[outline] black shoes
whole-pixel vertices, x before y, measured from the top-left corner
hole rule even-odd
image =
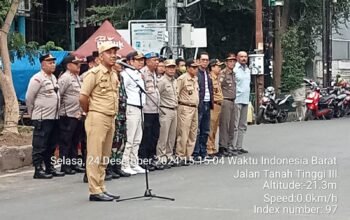
[[[75,171],[77,173],[83,173],[87,170],[86,169],[80,166],[76,165],[74,166],[72,166],[71,169]]]
[[[52,174],[52,176],[57,177],[61,177],[65,176],[65,173],[63,172],[58,171],[52,166],[48,167],[50,168],[46,168],[46,174]]]
[[[107,181],[111,181],[112,179],[112,175],[106,172],[105,177],[105,179],[103,180]]]
[[[248,153],[248,151],[242,148],[240,149],[236,150],[242,154]]]
[[[85,173],[83,178],[83,182],[85,183],[89,183],[88,182],[87,174]]]
[[[70,166],[62,165],[61,168],[61,172],[63,172],[68,175],[72,175],[76,174],[76,171],[71,168]]]
[[[223,157],[228,157],[229,155],[229,154],[226,148],[222,147],[219,147],[219,151],[218,154],[219,154]]]
[[[109,171],[110,175],[111,173],[112,179],[119,179],[120,177],[120,175],[111,170]]]
[[[112,170],[121,177],[129,177],[132,175],[129,173],[127,173],[122,170],[120,165],[116,165],[112,167]]]
[[[41,166],[36,166],[35,168],[35,172],[33,178],[36,179],[51,179],[53,177],[52,174],[49,174],[45,173]]]
[[[116,195],[111,194],[108,192],[103,192],[104,194],[114,199],[118,199],[121,197]]]
[[[228,152],[227,150],[228,156],[228,157],[237,156],[239,155],[233,150],[229,150]]]
[[[104,193],[99,193],[101,194],[91,194],[89,197],[89,201],[104,201],[102,202],[112,201],[115,199],[109,196]]]

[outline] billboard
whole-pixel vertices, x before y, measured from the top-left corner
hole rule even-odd
[[[138,51],[141,51],[142,53],[155,52],[159,53],[162,47],[166,45],[166,20],[129,20],[130,42],[131,46]]]

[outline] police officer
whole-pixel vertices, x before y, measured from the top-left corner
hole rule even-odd
[[[64,173],[57,171],[53,166],[51,159],[54,153],[56,143],[55,135],[55,131],[58,115],[60,101],[60,97],[58,89],[59,87],[56,78],[53,74],[56,68],[55,61],[57,59],[50,54],[46,54],[41,56],[39,59],[41,64],[41,71],[34,75],[30,80],[26,96],[26,105],[28,109],[28,112],[31,117],[34,128],[32,146],[33,144],[32,158],[33,164],[35,168],[35,172],[33,178],[38,179],[45,179],[52,178],[52,176],[64,176]],[[43,161],[45,164],[45,173],[43,170],[42,165]]]
[[[136,51],[128,54],[126,58],[127,58],[127,62],[135,68],[135,70],[128,68],[124,69],[121,74],[122,75],[127,96],[126,117],[126,122],[127,138],[123,155],[122,160],[122,170],[126,173],[133,175],[140,173],[145,173],[145,170],[139,166],[138,160],[138,156],[139,146],[141,142],[143,132],[142,129],[142,108],[145,102],[145,95],[141,91],[141,89],[144,90],[144,82],[142,78],[142,74],[138,71],[144,66],[144,55],[141,53]]]
[[[198,121],[198,112],[199,96],[198,89],[199,91],[197,75],[199,65],[192,59],[188,59],[186,62],[187,72],[179,77],[177,81],[178,107],[177,132],[176,157],[181,160],[177,162],[181,165],[189,165],[190,160],[192,160],[192,155],[195,145],[197,135]]]
[[[177,97],[177,81],[174,76],[176,71],[175,67],[176,67],[175,61],[170,59],[165,61],[165,74],[158,83],[158,88],[160,95],[160,107],[164,112],[165,114],[160,113],[160,117],[159,120],[161,129],[160,132],[157,147],[157,156],[164,165],[164,168],[170,168],[173,163],[173,158],[174,146],[176,137],[177,115],[178,98]]]
[[[99,48],[99,53],[101,64],[98,66],[89,70],[84,79],[80,94],[80,103],[83,111],[87,113],[85,124],[87,139],[87,160],[86,165],[88,180],[90,194],[89,201],[111,201],[114,199],[118,199],[120,197],[108,193],[104,184],[105,172],[110,157],[115,126],[115,116],[117,112],[118,104],[118,79],[116,74],[112,68],[116,61],[116,52],[119,48],[110,42],[103,42]]]
[[[145,90],[147,94],[145,103],[143,107],[144,119],[144,124],[142,140],[140,145],[139,152],[139,157],[142,159],[152,159],[152,163],[150,164],[149,161],[144,161],[157,169],[165,169],[161,164],[157,163],[156,158],[154,158],[156,154],[156,148],[159,136],[159,131],[160,127],[159,120],[159,99],[160,101],[159,92],[157,86],[157,81],[156,70],[158,65],[159,59],[159,54],[152,52],[145,54],[146,66],[140,70],[142,74],[144,81],[145,86]]]
[[[60,117],[59,122],[59,136],[60,156],[62,159],[63,163],[60,170],[66,174],[75,174],[77,170],[77,172],[84,172],[86,170],[77,165],[79,164],[78,157],[77,146],[79,142],[80,135],[82,128],[82,109],[80,108],[79,99],[80,91],[82,82],[79,76],[80,66],[83,61],[71,55],[66,57],[63,61],[66,71],[60,76],[58,80],[60,96],[61,96],[61,103],[59,113]]]
[[[219,120],[223,98],[222,90],[221,88],[221,84],[219,80],[219,76],[223,63],[221,62],[217,59],[212,59],[209,63],[210,78],[212,79],[213,87],[213,99],[214,107],[211,111],[210,116],[210,131],[207,144],[207,151],[208,155],[212,157],[213,155],[214,157],[217,152],[216,141],[216,137],[217,129],[219,124]]]
[[[234,66],[236,62],[236,57],[234,53],[229,52],[226,57],[225,63],[226,67],[222,70],[219,77],[222,89],[223,99],[220,117],[219,128],[219,156],[237,156],[237,154],[233,152],[233,146],[234,122],[234,110],[236,94],[236,83],[235,76],[233,70]]]

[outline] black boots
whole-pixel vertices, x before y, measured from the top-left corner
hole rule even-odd
[[[52,176],[57,177],[61,177],[65,176],[65,173],[63,172],[57,171],[52,165],[45,168],[47,169],[45,170],[46,174],[52,174]]]
[[[111,179],[116,179],[120,178],[120,175],[114,172],[112,168],[112,165],[110,164],[108,164],[106,171],[106,176],[109,175],[113,178]]]
[[[50,179],[54,176],[51,174],[49,174],[45,173],[45,172],[41,166],[35,166],[35,170],[33,178],[36,179]]]
[[[117,164],[116,164],[112,166],[112,170],[121,177],[129,177],[132,175],[129,173],[124,172],[121,168],[121,165]]]

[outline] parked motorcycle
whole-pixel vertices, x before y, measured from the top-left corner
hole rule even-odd
[[[336,96],[335,94],[327,95],[324,91],[321,96],[321,88],[317,87],[312,89],[314,90],[309,94],[308,95],[305,101],[307,109],[305,116],[305,121],[316,119],[331,119],[333,116],[334,112],[334,108]]]
[[[277,123],[275,122],[281,123],[286,121],[288,117],[288,110],[287,106],[291,104],[292,103],[291,98],[292,100],[292,95],[287,95],[281,99],[276,99],[275,90],[273,87],[267,87],[265,91],[264,97],[262,99],[261,103],[256,120],[256,124],[267,123]]]
[[[350,114],[350,92],[346,90],[345,91],[344,93],[346,96],[342,102],[341,104],[342,112],[342,116],[345,116]]]

